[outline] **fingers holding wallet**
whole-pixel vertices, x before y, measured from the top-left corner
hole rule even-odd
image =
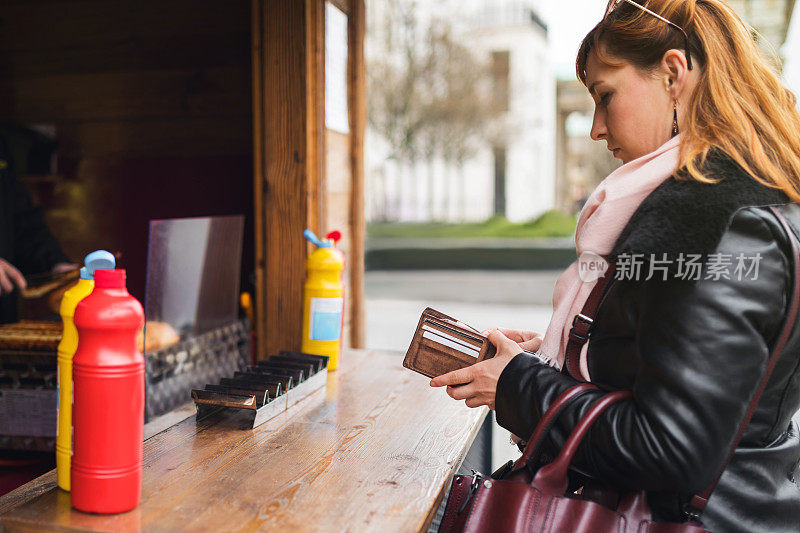
[[[496,329],[489,330],[486,335],[489,340],[496,348],[496,356],[492,359],[505,359],[503,367],[515,356],[523,350],[518,342],[516,342],[505,335],[503,331],[499,328],[494,328]]]
[[[488,332],[487,337],[497,349],[497,354],[492,358],[475,364],[469,367],[453,371],[431,380],[431,386],[442,386],[447,385],[447,392],[453,399],[460,400],[465,399],[467,407],[477,407],[485,404],[494,410],[497,382],[502,372],[508,363],[522,350],[518,344],[504,335],[501,331],[495,329]]]
[[[522,349],[533,352],[537,351],[541,344],[543,337],[541,333],[530,331],[498,327],[497,330],[498,330],[511,340],[519,344]]]
[[[511,360],[526,349],[515,340],[537,349],[542,336],[534,332],[497,328],[482,332],[432,308],[426,308],[422,313],[402,366],[432,378],[429,385],[433,387],[447,387],[446,391],[453,399],[465,401],[468,407],[488,406],[494,410],[496,388],[500,375]]]

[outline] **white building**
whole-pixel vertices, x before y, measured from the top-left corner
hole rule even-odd
[[[782,48],[783,55],[786,61],[783,73],[783,80],[787,87],[794,92],[796,96],[800,99],[800,9],[796,5],[791,19],[791,23],[787,25],[787,36]],[[800,108],[800,101],[798,101],[798,108]]]
[[[417,38],[424,43],[423,33],[432,19],[447,21],[451,26],[454,38],[491,66],[494,97],[503,100],[506,111],[501,118],[505,135],[484,141],[472,151],[461,166],[443,161],[441,157],[430,157],[413,164],[403,164],[387,158],[390,154],[388,143],[372,128],[368,128],[366,143],[367,197],[367,219],[407,221],[439,220],[451,222],[484,220],[494,214],[503,214],[511,221],[531,220],[555,205],[555,80],[548,52],[547,28],[530,1],[514,0],[487,0],[423,2],[403,1],[413,6],[417,25]],[[366,51],[368,69],[371,61],[391,53],[392,31],[398,31],[390,18],[393,14],[392,4],[384,0],[368,1],[367,42]]]

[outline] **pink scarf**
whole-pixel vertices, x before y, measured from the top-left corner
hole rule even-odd
[[[675,172],[678,164],[679,135],[672,138],[653,152],[625,164],[614,171],[599,184],[588,199],[579,216],[575,238],[577,252],[579,257],[585,252],[592,252],[604,257],[610,253],[622,230],[645,197]],[[575,260],[559,277],[554,288],[553,301],[553,314],[538,353],[540,357],[560,368],[563,364],[568,337],[574,316],[580,312],[596,281],[583,281],[579,276],[579,261]],[[587,342],[583,347],[580,366],[584,378],[590,380],[586,359]],[[614,272],[605,272],[613,276]]]

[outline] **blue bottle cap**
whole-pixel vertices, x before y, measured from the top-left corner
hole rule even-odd
[[[98,269],[115,269],[116,264],[114,255],[105,250],[97,250],[85,256],[84,265],[90,277],[84,279],[94,279],[94,271]]]
[[[303,234],[306,240],[320,248],[331,248],[333,245],[332,241],[328,240],[320,240],[310,229],[306,229]]]
[[[80,270],[80,279],[87,280],[92,280],[93,278],[92,274],[88,271],[86,267],[81,267]]]

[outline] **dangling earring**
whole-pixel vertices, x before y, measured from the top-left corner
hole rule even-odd
[[[679,132],[678,124],[677,119],[677,100],[673,100],[673,114],[672,133],[672,137],[676,136]]]

